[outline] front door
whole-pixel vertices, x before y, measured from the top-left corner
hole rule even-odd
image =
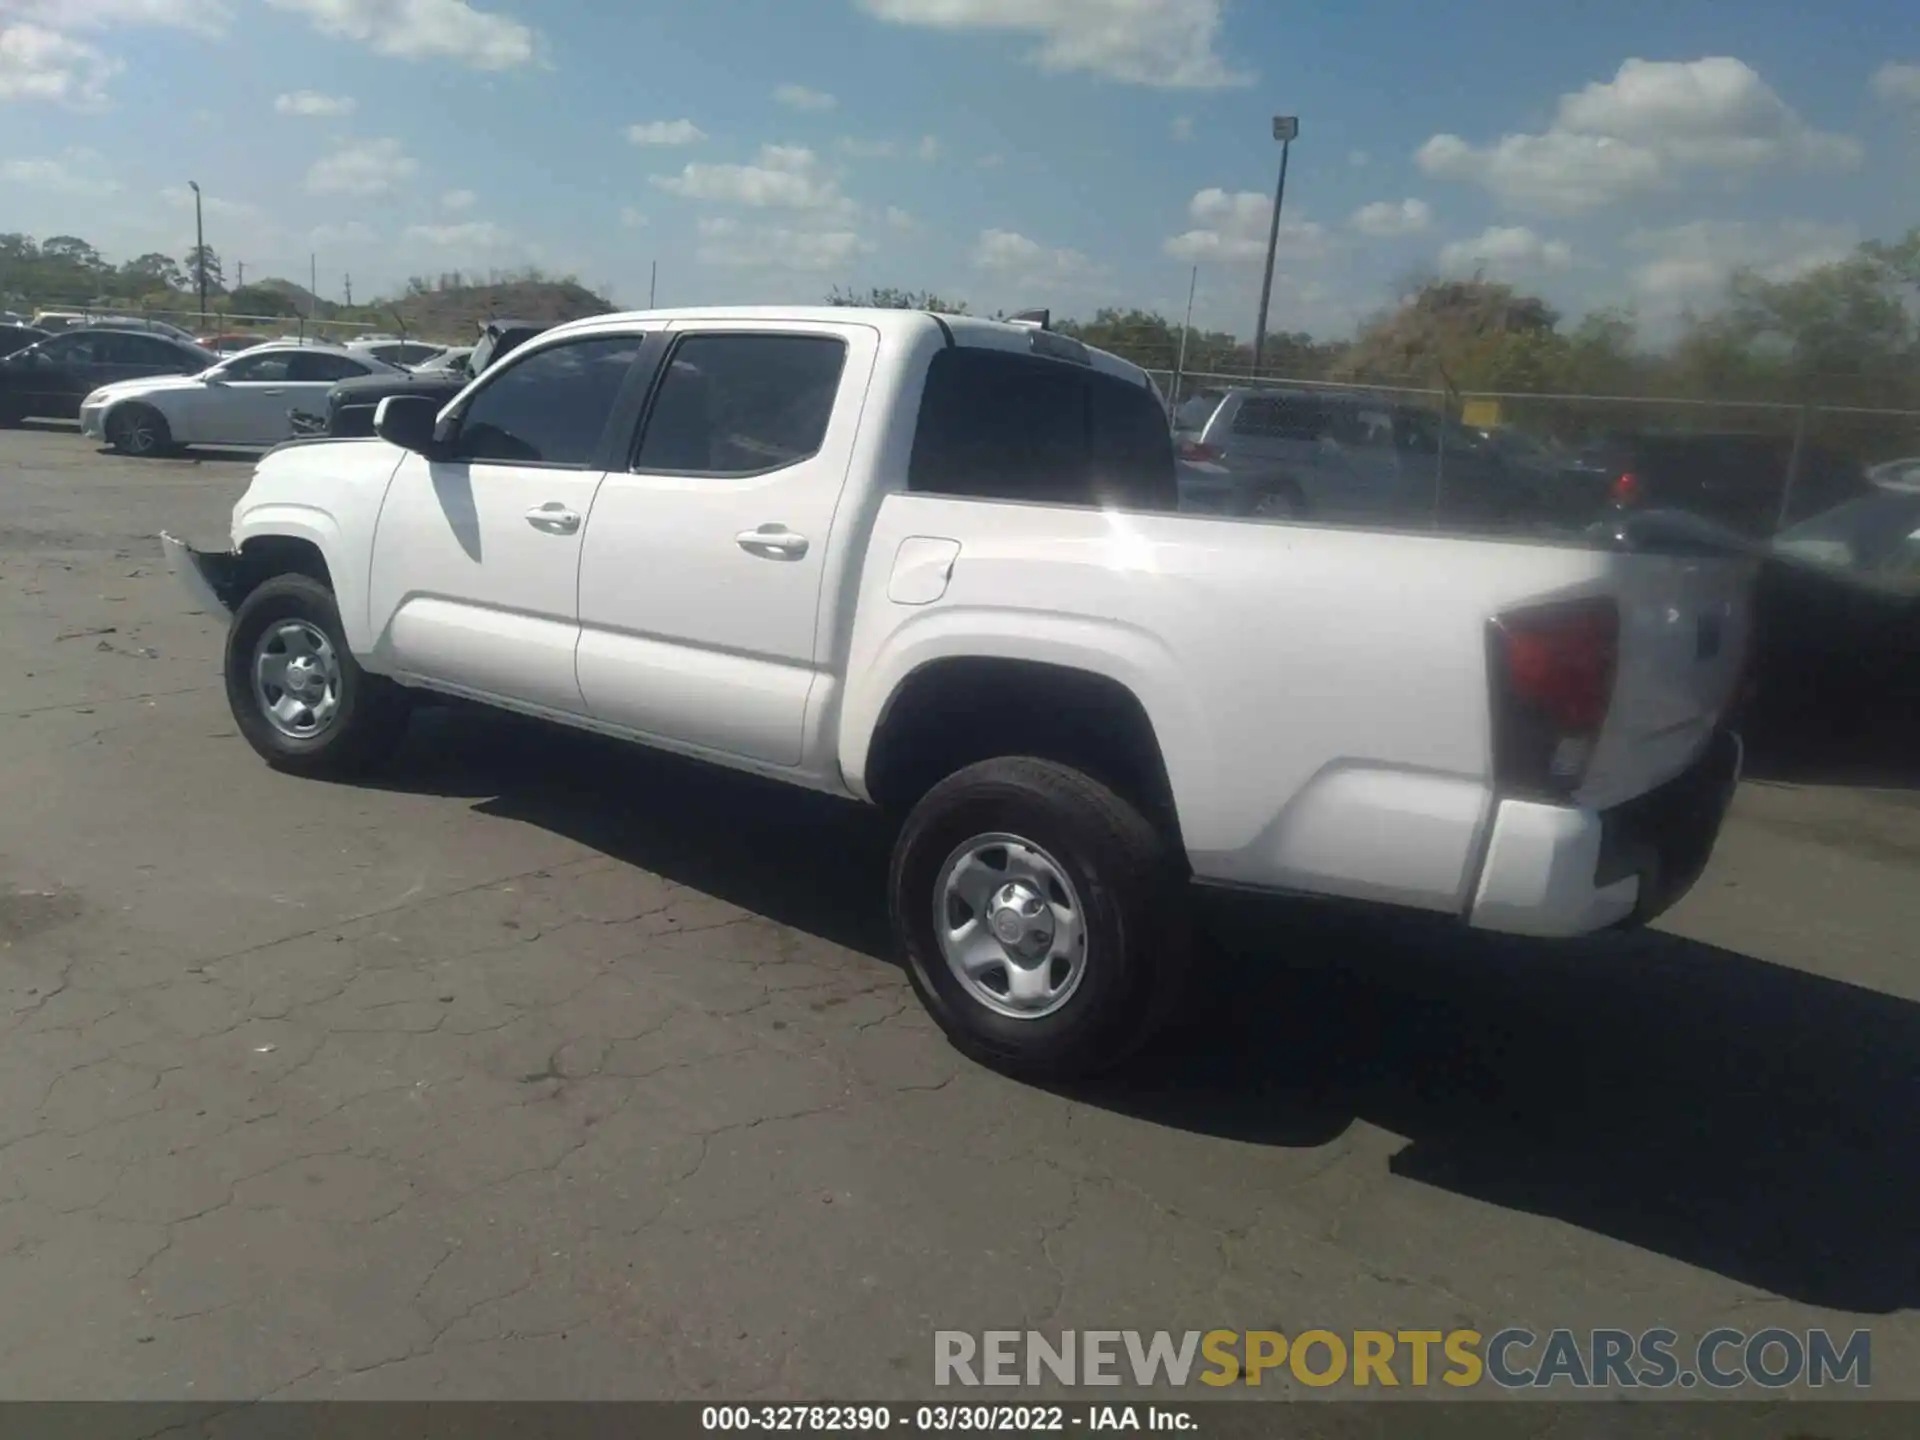
[[[603,481],[589,520],[580,574],[579,682],[591,715],[634,731],[780,766],[800,763],[808,698],[822,659],[816,624],[834,517],[849,466],[878,341],[872,328],[849,323],[689,323],[680,327],[629,463]]]
[[[471,394],[454,419],[449,457],[432,461],[408,452],[391,478],[375,534],[369,601],[376,652],[393,672],[457,692],[576,714],[583,708],[573,662],[578,629],[577,590],[582,533],[604,470],[603,432],[645,338],[643,334],[579,338],[515,355]]]

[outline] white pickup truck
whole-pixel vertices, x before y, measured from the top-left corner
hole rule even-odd
[[[1739,742],[1723,725],[1748,645],[1745,562],[1593,544],[1473,539],[1180,513],[1164,401],[1143,371],[1037,324],[845,309],[713,309],[601,316],[548,331],[446,403],[402,395],[382,402],[375,439],[293,441],[266,455],[234,510],[229,548],[204,552],[163,536],[173,567],[208,611],[230,614],[226,687],[240,731],[270,764],[301,775],[347,775],[385,756],[421,691],[463,697],[892,809],[904,817],[890,872],[892,923],[914,988],[956,1045],[990,1064],[1026,1074],[1086,1071],[1128,1055],[1163,1017],[1187,966],[1188,881],[1413,907],[1495,930],[1558,937],[1649,919],[1687,889],[1706,862],[1739,769]]]

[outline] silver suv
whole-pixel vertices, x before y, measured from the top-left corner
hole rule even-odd
[[[1376,522],[1431,521],[1440,505],[1442,482],[1469,481],[1476,492],[1499,466],[1481,438],[1425,409],[1366,393],[1282,388],[1231,388],[1200,391],[1174,413],[1183,509],[1278,518],[1303,517]]]

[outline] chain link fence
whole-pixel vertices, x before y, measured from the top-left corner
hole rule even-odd
[[[57,330],[80,324],[120,323],[133,328],[165,329],[192,337],[245,336],[263,341],[293,339],[338,343],[371,334],[393,334],[401,338],[421,338],[404,335],[399,325],[384,327],[368,322],[309,318],[300,316],[245,314],[212,309],[204,314],[196,309],[51,304],[23,308],[21,312],[42,328]]]

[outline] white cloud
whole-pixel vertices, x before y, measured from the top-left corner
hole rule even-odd
[[[800,84],[782,84],[773,91],[775,101],[794,110],[813,112],[834,110],[838,104],[837,98],[831,94],[814,90]]]
[[[1872,77],[1870,88],[1877,99],[1890,105],[1920,108],[1920,64],[1887,62]]]
[[[895,159],[900,155],[900,145],[894,140],[865,140],[853,137],[843,137],[837,141],[837,148],[843,153],[854,159]]]
[[[1129,83],[1166,88],[1217,88],[1249,84],[1252,76],[1229,66],[1217,52],[1226,0],[857,0],[867,12],[883,20],[947,31],[998,31],[1035,37],[1040,43],[1029,59],[1045,71],[1090,73]]]
[[[1514,278],[1529,274],[1566,270],[1573,262],[1572,248],[1563,241],[1546,239],[1526,227],[1491,227],[1476,238],[1448,243],[1440,252],[1439,265],[1442,272],[1451,275],[1464,275],[1484,271],[1491,279]]]
[[[403,241],[439,248],[470,251],[497,250],[512,243],[512,235],[493,221],[470,221],[438,225],[417,224],[407,227],[402,236]]]
[[[1099,272],[1099,268],[1082,253],[1073,249],[1048,247],[1017,232],[989,228],[981,232],[972,253],[972,264],[977,268],[1018,284],[1039,286],[1068,284],[1088,279]]]
[[[352,143],[314,163],[307,173],[305,184],[309,193],[375,196],[391,193],[418,172],[418,162],[404,152],[400,141],[390,138]]]
[[[356,219],[344,222],[322,224],[310,230],[308,240],[315,251],[330,251],[372,245],[378,237],[371,227]]]
[[[500,13],[477,9],[466,0],[266,0],[273,7],[303,15],[323,34],[364,43],[377,55],[412,60],[446,58],[475,69],[494,71],[510,69],[533,63],[537,53],[537,36],[531,28]]]
[[[1347,157],[1349,165],[1354,168],[1365,168],[1370,164],[1371,156],[1366,150],[1360,149],[1350,150]]]
[[[1683,63],[1627,59],[1613,79],[1561,96],[1552,126],[1541,134],[1513,133],[1478,147],[1454,134],[1434,135],[1414,157],[1430,175],[1480,185],[1515,209],[1562,215],[1600,208],[1636,195],[1676,187],[1687,173],[1710,170],[1742,176],[1764,169],[1831,169],[1857,166],[1863,153],[1857,140],[1812,129],[1743,61],[1722,55]]]
[[[470,189],[455,189],[446,192],[441,196],[440,203],[444,209],[457,212],[471,209],[478,201],[477,193]]]
[[[937,137],[932,135],[923,135],[915,150],[917,158],[924,162],[931,163],[937,160],[941,153],[941,146]]]
[[[231,19],[233,9],[227,0],[8,0],[0,7],[10,19],[68,30],[86,30],[139,27],[174,28],[212,35],[222,34]]]
[[[0,25],[0,100],[38,100],[62,103],[81,108],[94,108],[104,103],[106,84],[125,67],[122,62],[94,46],[31,23]]]
[[[277,114],[306,117],[341,117],[353,114],[357,102],[351,97],[329,95],[308,91],[279,94],[274,105]]]
[[[1750,269],[1774,283],[1791,279],[1813,268],[1849,257],[1859,241],[1859,232],[1850,224],[1797,219],[1769,223],[1700,221],[1668,228],[1636,230],[1625,241],[1628,251],[1644,257],[1628,274],[1630,288],[1643,313],[1656,325],[1696,306],[1710,306],[1719,300],[1735,270]]]
[[[689,162],[678,176],[652,176],[653,185],[686,198],[753,207],[850,213],[856,207],[841,193],[837,181],[823,170],[814,152],[804,147],[767,145],[762,147],[753,165]]]
[[[622,228],[631,230],[644,228],[650,223],[647,215],[635,207],[631,206],[624,206],[619,213],[619,220]]]
[[[103,197],[120,191],[120,183],[99,172],[100,157],[92,151],[70,150],[61,159],[45,158],[12,159],[0,162],[0,182],[80,196]]]
[[[890,228],[898,232],[912,232],[918,224],[910,213],[897,206],[889,206],[884,215]]]
[[[1272,199],[1259,191],[1230,193],[1216,187],[1198,192],[1189,203],[1189,217],[1195,227],[1164,242],[1163,250],[1169,257],[1192,263],[1216,262],[1239,263],[1262,263],[1266,256],[1272,217]],[[1317,258],[1325,249],[1325,230],[1316,222],[1286,219],[1283,214],[1279,234],[1279,254],[1288,259]]]
[[[1186,142],[1193,139],[1195,131],[1194,119],[1190,116],[1182,115],[1175,117],[1171,123],[1170,132],[1173,139],[1178,142]]]
[[[625,133],[629,142],[637,146],[682,146],[699,142],[707,138],[706,134],[690,120],[683,119],[638,123],[628,126]]]
[[[1355,211],[1348,223],[1363,234],[1376,238],[1392,238],[1424,233],[1432,226],[1432,208],[1425,202],[1416,198],[1409,198],[1399,202],[1381,201],[1368,204]]]
[[[801,230],[782,227],[745,226],[731,218],[703,218],[698,225],[699,240],[695,254],[699,263],[720,268],[786,270],[818,273],[841,270],[877,247],[851,229]]]

